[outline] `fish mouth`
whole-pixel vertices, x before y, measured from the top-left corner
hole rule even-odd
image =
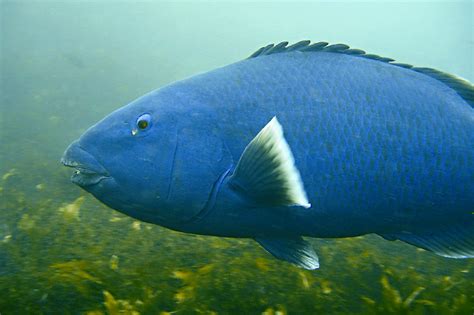
[[[101,181],[105,179],[110,177],[107,172],[99,173],[94,171],[82,165],[81,165],[74,161],[61,160],[62,164],[67,167],[73,168],[74,172],[71,177],[71,180],[73,183],[83,187],[97,184]]]
[[[90,154],[79,146],[78,142],[76,141],[69,146],[61,159],[61,162],[64,166],[75,169],[71,177],[71,181],[78,186],[85,187],[95,185],[105,179],[110,178],[110,176],[101,164]]]

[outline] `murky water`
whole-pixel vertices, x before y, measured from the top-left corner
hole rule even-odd
[[[1,39],[0,218],[0,314],[57,314],[61,313],[114,314],[288,314],[369,314],[472,314],[474,310],[474,261],[446,259],[398,242],[389,242],[375,236],[335,240],[311,240],[321,259],[321,270],[306,271],[272,258],[253,241],[186,235],[134,220],[109,209],[69,182],[70,171],[60,165],[59,160],[66,146],[94,123],[110,112],[149,91],[176,80],[242,59],[266,43],[306,39],[339,42],[415,65],[433,67],[474,81],[473,2],[398,2],[276,3],[188,2],[168,3],[96,1],[74,2],[1,1]]]

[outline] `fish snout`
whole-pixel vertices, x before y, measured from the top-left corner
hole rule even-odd
[[[88,186],[96,184],[106,178],[110,177],[105,168],[99,163],[95,157],[81,147],[78,140],[77,140],[70,144],[61,158],[61,162],[64,166],[74,168],[75,170],[71,178],[72,182],[80,186]]]

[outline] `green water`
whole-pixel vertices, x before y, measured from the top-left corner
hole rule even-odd
[[[215,3],[203,2],[185,3],[90,1],[73,2],[1,1],[1,42],[0,201],[0,314],[7,314],[375,314],[472,314],[474,310],[474,260],[455,260],[443,258],[399,242],[389,242],[375,236],[348,239],[312,241],[321,259],[321,269],[314,271],[305,271],[270,257],[253,241],[187,235],[137,221],[109,209],[68,181],[71,171],[61,166],[59,160],[67,145],[103,116],[143,94],[170,82],[242,59],[261,46],[273,42],[309,39],[316,41],[340,42],[407,63],[437,68],[474,81],[473,59],[474,51],[473,2],[353,2],[299,3],[267,2]]]

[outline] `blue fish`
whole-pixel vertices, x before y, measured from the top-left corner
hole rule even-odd
[[[287,42],[263,47],[245,60],[162,87],[115,111],[93,126],[67,148],[62,159],[64,165],[76,169],[71,180],[110,207],[137,219],[187,233],[253,239],[275,257],[307,269],[319,268],[319,259],[314,249],[303,237],[328,238],[351,237],[374,233],[388,240],[399,240],[446,257],[474,258],[474,86],[470,82],[434,69],[415,67],[339,44],[301,42],[288,46]]]

